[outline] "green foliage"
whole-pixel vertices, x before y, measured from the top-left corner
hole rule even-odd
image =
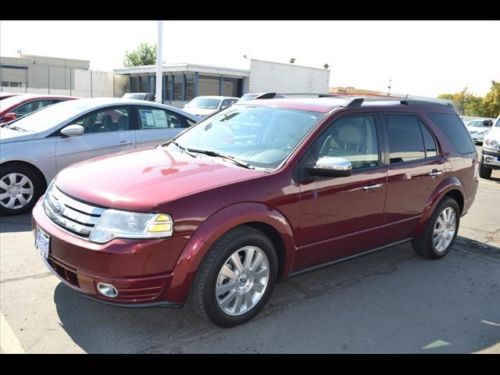
[[[142,41],[135,51],[126,51],[124,60],[123,62],[126,67],[138,66],[147,65],[152,65],[156,64],[156,58],[157,48],[155,44],[149,44]]]
[[[467,88],[465,88],[460,92],[451,94],[449,93],[439,95],[438,98],[442,99],[453,100],[455,106],[460,114],[467,116],[487,117],[494,118],[500,114],[500,82],[492,81],[492,85],[489,91],[484,98],[482,97],[476,96],[469,92]]]

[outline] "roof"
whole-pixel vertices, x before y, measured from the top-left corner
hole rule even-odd
[[[203,74],[207,74],[240,77],[247,77],[251,74],[249,70],[231,68],[225,67],[206,65],[182,63],[172,63],[170,64],[163,64],[161,68],[162,72],[197,72]],[[114,74],[133,74],[156,73],[156,65],[147,65],[145,66],[126,67],[114,69]]]
[[[351,106],[359,106],[359,102],[362,107],[398,106],[419,105],[427,104],[430,105],[450,106],[448,103],[441,101],[424,101],[416,99],[395,98],[385,99],[362,98],[344,97],[338,96],[336,97],[302,97],[267,99],[259,99],[237,103],[243,105],[260,105],[292,109],[325,113],[337,108],[348,106],[351,101],[358,100],[358,103]],[[360,103],[359,99],[364,99]]]

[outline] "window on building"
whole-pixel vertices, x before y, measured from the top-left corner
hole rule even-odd
[[[226,96],[232,96],[234,97],[238,96],[238,79],[224,77],[223,82],[223,95]]]
[[[219,77],[208,76],[200,75],[198,79],[198,96],[215,95],[219,95]]]
[[[172,100],[184,100],[183,97],[183,86],[184,76],[179,74],[177,74],[172,76],[173,80],[173,84],[174,88],[173,92],[173,96]]]
[[[148,92],[148,81],[149,77],[147,76],[141,76],[140,79],[140,87],[139,91],[142,92]]]
[[[195,97],[194,88],[194,74],[190,73],[189,73],[185,75],[186,82],[186,86],[185,91],[186,89],[185,96],[185,100],[190,100],[194,98]]]

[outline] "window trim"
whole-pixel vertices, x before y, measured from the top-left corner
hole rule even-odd
[[[377,113],[379,115],[383,130],[382,130],[384,138],[384,153],[385,155],[384,162],[386,166],[391,167],[399,166],[404,165],[409,165],[425,161],[429,161],[442,159],[442,148],[440,144],[431,127],[425,122],[420,114],[416,112],[408,111],[381,111]],[[388,131],[387,127],[388,125],[384,117],[388,115],[412,115],[416,117],[420,122],[421,126],[425,126],[433,138],[436,144],[437,150],[437,155],[435,156],[427,157],[427,152],[425,148],[425,141],[422,129],[420,126],[420,132],[424,148],[424,152],[425,156],[424,158],[409,160],[391,164],[390,161],[390,149]]]
[[[306,167],[305,162],[309,154],[316,143],[328,130],[332,126],[338,121],[347,117],[352,117],[364,115],[365,116],[372,116],[375,123],[375,130],[377,139],[378,157],[378,165],[374,166],[352,169],[352,175],[382,168],[386,168],[384,152],[386,143],[383,137],[383,129],[380,128],[382,124],[381,124],[378,112],[373,111],[362,112],[349,112],[343,113],[328,122],[316,137],[312,140],[311,140],[309,145],[301,157],[293,173],[293,179],[300,184],[309,179],[318,180],[332,179],[338,177],[324,176],[309,176],[305,179],[304,172]]]

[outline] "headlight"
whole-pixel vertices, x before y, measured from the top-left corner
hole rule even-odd
[[[499,143],[496,139],[488,138],[484,140],[484,146],[488,148],[494,149],[498,147]]]
[[[173,222],[171,217],[166,214],[162,214],[136,213],[111,209],[107,209],[103,214],[89,236],[90,241],[98,243],[105,243],[115,238],[123,238],[142,239],[170,237],[173,233]]]

